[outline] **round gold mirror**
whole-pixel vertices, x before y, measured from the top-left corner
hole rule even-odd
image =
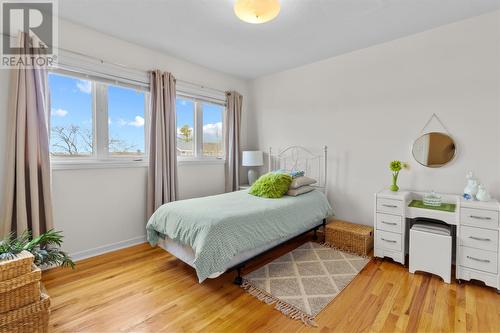
[[[456,146],[454,141],[448,134],[439,132],[431,132],[422,135],[413,143],[412,154],[416,161],[422,165],[427,167],[434,168],[442,167],[451,161],[454,157],[456,153]]]

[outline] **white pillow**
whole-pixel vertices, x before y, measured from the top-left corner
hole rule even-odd
[[[314,188],[310,186],[306,185],[307,186],[303,186],[296,189],[289,189],[287,193],[287,195],[292,196],[297,196],[302,194],[307,193],[313,190],[314,190]]]
[[[310,185],[315,183],[317,182],[316,180],[309,177],[303,176],[301,176],[293,179],[289,187],[289,189],[296,189],[302,186]]]

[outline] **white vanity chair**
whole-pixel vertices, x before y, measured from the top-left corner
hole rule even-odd
[[[451,283],[452,246],[452,235],[450,229],[442,225],[420,223],[413,225],[410,230],[409,251],[409,272],[414,273],[417,271],[422,271],[434,274],[441,277],[445,283]]]
[[[381,258],[388,257],[404,265],[406,256],[409,252],[410,224],[415,218],[429,218],[439,220],[451,226],[455,226],[456,232],[456,266],[455,277],[459,283],[463,280],[478,280],[500,291],[500,268],[499,235],[500,205],[498,201],[483,202],[475,201],[466,201],[458,195],[452,195],[440,194],[444,203],[455,203],[455,212],[432,210],[433,209],[408,207],[413,200],[422,200],[424,193],[416,191],[404,191],[392,192],[388,190],[384,190],[375,194],[375,234],[374,255]],[[429,254],[427,259],[431,264],[434,259],[434,255]]]

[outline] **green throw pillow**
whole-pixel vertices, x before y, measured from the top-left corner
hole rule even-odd
[[[259,178],[252,186],[249,191],[250,194],[261,197],[268,198],[280,198],[284,196],[287,192],[292,181],[292,177],[288,174],[276,173],[267,173]]]

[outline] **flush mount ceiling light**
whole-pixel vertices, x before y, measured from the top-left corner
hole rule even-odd
[[[278,0],[236,0],[234,7],[234,11],[237,17],[243,21],[249,23],[255,24],[259,24],[267,22],[277,17],[280,11],[280,5]]]

